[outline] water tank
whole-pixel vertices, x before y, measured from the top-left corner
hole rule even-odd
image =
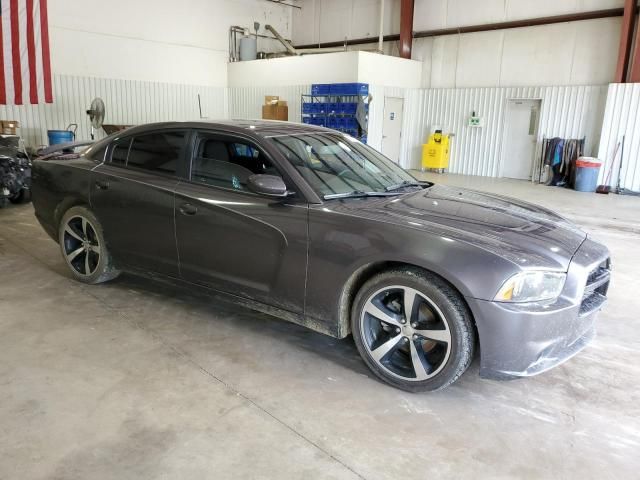
[[[256,37],[250,36],[243,36],[240,40],[239,51],[240,49],[240,61],[256,60],[257,56],[257,41]]]

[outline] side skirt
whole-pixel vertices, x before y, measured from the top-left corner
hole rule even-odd
[[[248,309],[260,312],[310,329],[317,332],[336,338],[340,338],[338,324],[330,325],[321,321],[285,310],[254,300],[218,290],[199,284],[168,276],[124,266],[117,265],[117,268],[131,274],[168,284],[179,289],[194,288],[210,297],[225,300]]]

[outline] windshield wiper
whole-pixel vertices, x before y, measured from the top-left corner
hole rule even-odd
[[[354,191],[324,195],[323,198],[324,200],[345,198],[368,197],[381,197],[397,195],[397,193],[393,192],[366,191],[354,190]]]
[[[389,186],[385,188],[385,191],[388,192],[402,188],[407,187],[429,187],[433,185],[429,182],[411,181],[406,180],[401,183]]]

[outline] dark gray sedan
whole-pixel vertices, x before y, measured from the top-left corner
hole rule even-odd
[[[240,303],[341,339],[351,334],[363,359],[377,376],[396,387],[411,391],[435,390],[451,384],[466,371],[479,344],[482,375],[495,378],[527,376],[542,372],[573,356],[593,338],[595,314],[605,302],[610,273],[609,251],[556,213],[514,199],[421,182],[372,149],[350,137],[328,129],[280,122],[235,121],[216,123],[165,123],[135,127],[98,142],[79,155],[64,154],[34,163],[33,199],[38,220],[59,246],[72,274],[81,282],[98,283],[113,279],[122,271],[170,279],[226,294]]]

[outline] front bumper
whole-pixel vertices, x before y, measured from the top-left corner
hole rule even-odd
[[[564,289],[558,300],[552,304],[513,304],[466,298],[475,317],[480,342],[481,360],[480,375],[486,378],[505,379],[539,374],[569,359],[585,347],[595,337],[595,320],[604,303],[608,285],[609,252],[605,247],[587,238],[576,253],[569,267]],[[605,264],[607,269],[606,283],[599,276],[597,291],[589,287],[595,274]]]

